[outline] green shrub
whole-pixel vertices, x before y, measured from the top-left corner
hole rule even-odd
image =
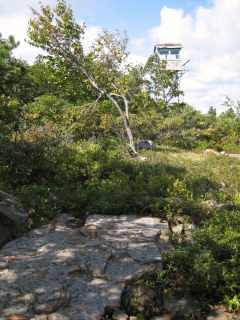
[[[215,216],[205,221],[202,227],[193,234],[193,239],[194,243],[192,245],[186,244],[183,237],[183,241],[177,242],[176,248],[174,253],[164,255],[163,265],[163,269],[149,275],[152,285],[158,290],[163,291],[169,288],[173,291],[190,292],[202,302],[203,307],[212,304],[225,303],[231,311],[239,312],[240,302],[240,294],[239,290],[240,286],[240,211],[226,211],[215,213]]]
[[[60,213],[60,209],[58,205],[56,196],[52,193],[49,187],[42,185],[34,184],[30,184],[32,185],[27,185],[23,186],[16,191],[15,194],[20,201],[24,208],[28,211],[29,215],[29,227],[31,228],[36,227],[45,223],[54,218],[58,214]]]
[[[56,166],[54,161],[56,153],[58,153],[58,146],[54,140],[48,140],[44,139],[39,139],[33,142],[25,141],[14,141],[16,142],[9,141],[1,144],[0,153],[0,164],[2,169],[0,172],[1,175],[4,175],[0,178],[6,181],[5,182],[15,188],[22,185],[39,182],[39,180],[51,180],[55,175]]]

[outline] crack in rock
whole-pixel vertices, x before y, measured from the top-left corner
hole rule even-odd
[[[72,217],[62,214],[54,223],[54,228],[50,223],[32,231],[23,237],[7,243],[0,251],[0,320],[7,320],[12,317],[28,315],[28,320],[45,319],[80,320],[96,320],[101,318],[107,307],[119,307],[122,293],[126,283],[142,275],[149,270],[160,266],[162,259],[159,249],[161,242],[161,231],[166,230],[166,223],[161,223],[159,218],[131,216],[115,216],[93,215],[88,217],[84,226],[76,228]]]

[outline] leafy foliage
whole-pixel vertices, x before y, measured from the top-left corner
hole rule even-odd
[[[145,69],[146,72],[149,76],[149,80],[147,80],[147,86],[148,92],[152,93],[156,101],[161,99],[164,103],[164,110],[161,111],[167,112],[167,107],[173,98],[179,97],[183,92],[179,90],[179,75],[177,71],[171,70],[166,70],[166,60],[161,61],[158,52],[150,56],[146,64]]]
[[[11,36],[7,39],[3,39],[0,33],[0,36],[0,88],[0,134],[8,134],[14,131],[15,133],[19,132],[21,126],[23,122],[24,116],[24,105],[33,99],[31,92],[31,78],[28,72],[28,67],[26,63],[20,60],[16,59],[12,56],[12,50],[16,48],[20,44],[16,42],[13,36]]]
[[[240,243],[239,234],[239,226],[240,212],[222,212],[217,214],[212,218],[204,222],[202,228],[193,234],[193,244],[189,245],[182,242],[178,244],[174,253],[164,255],[163,270],[148,274],[145,279],[156,290],[162,292],[171,291],[178,295],[182,292],[189,292],[195,296],[202,304],[202,306],[207,312],[208,308],[208,304],[226,303],[231,311],[239,312],[239,287],[240,283],[239,262],[239,247]]]

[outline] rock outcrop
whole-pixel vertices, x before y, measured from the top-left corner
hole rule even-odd
[[[162,257],[160,252],[161,246],[161,230],[166,231],[167,227],[166,223],[161,223],[159,219],[150,217],[126,216],[113,216],[93,215],[88,217],[84,226],[80,228],[73,228],[75,219],[67,215],[61,215],[54,223],[45,225],[29,232],[26,236],[7,243],[0,251],[0,320],[8,320],[18,316],[30,320],[95,320],[100,319],[107,307],[120,307],[121,296],[126,283],[141,276],[147,271],[161,266]]]
[[[208,207],[219,211],[223,211],[226,210],[231,211],[233,210],[238,211],[240,210],[240,206],[239,205],[231,204],[220,204],[218,203],[214,200],[207,200],[203,203]]]
[[[25,229],[27,223],[28,215],[26,211],[21,207],[16,198],[6,192],[0,191],[0,245],[4,243],[9,237],[17,232],[18,232]]]
[[[240,159],[240,154],[229,154],[224,151],[220,152],[218,152],[213,149],[207,149],[203,152],[206,153],[212,153],[218,155],[218,156],[221,155],[230,156],[228,157]]]
[[[158,150],[157,149],[157,148],[153,141],[149,140],[140,140],[138,143],[138,147],[144,149]]]

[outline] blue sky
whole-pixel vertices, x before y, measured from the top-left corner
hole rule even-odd
[[[208,0],[193,0],[189,1],[169,0],[115,0],[93,0],[85,1],[71,0],[70,2],[77,16],[85,21],[87,25],[101,25],[109,30],[117,28],[121,30],[126,28],[130,37],[139,37],[146,36],[147,30],[159,23],[160,12],[164,5],[174,9],[182,8],[187,13],[194,14],[196,10],[199,6],[208,7],[212,7],[212,2]]]
[[[240,0],[234,0],[140,0],[69,0],[74,12],[74,16],[79,22],[86,21],[85,45],[86,49],[97,36],[103,27],[111,32],[115,29],[128,31],[129,40],[130,62],[145,62],[147,58],[153,51],[154,43],[165,42],[183,42],[182,62],[190,59],[188,66],[189,72],[184,75],[181,85],[185,93],[184,100],[205,113],[210,106],[215,106],[218,112],[224,111],[223,103],[227,94],[236,101],[240,98],[240,21],[239,17],[240,9]],[[15,55],[32,63],[38,52],[35,48],[31,47],[25,42],[27,25],[31,12],[29,7],[38,8],[38,0],[0,0],[0,31],[4,37],[12,34],[22,43],[15,51]],[[43,3],[49,3],[52,7],[56,0],[42,0]]]
[[[159,24],[161,10],[165,6],[175,9],[183,9],[186,14],[190,14],[194,16],[198,7],[202,6],[206,8],[212,7],[213,3],[211,0],[189,0],[185,1],[173,0],[107,0],[87,0],[89,1],[69,0],[77,18],[85,21],[87,27],[93,25],[100,26],[110,31],[117,29],[121,30],[126,30],[130,40],[140,38],[147,38],[150,28]],[[143,54],[150,55],[153,50],[153,43],[149,40],[145,46]],[[136,51],[133,44],[130,41],[129,45],[129,49],[133,54]]]

